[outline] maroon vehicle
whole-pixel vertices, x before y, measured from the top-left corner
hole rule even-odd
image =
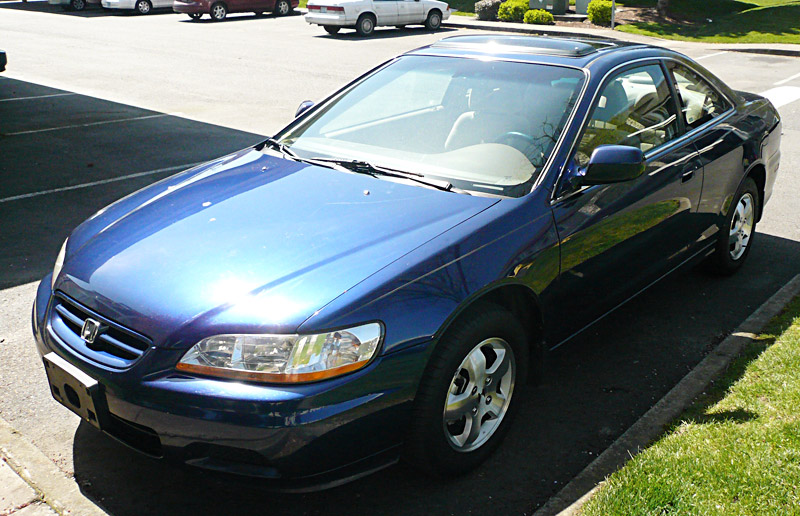
[[[266,12],[271,12],[277,16],[284,16],[290,14],[299,4],[299,0],[173,0],[173,11],[187,14],[194,20],[200,19],[205,14],[209,14],[213,21],[221,21],[225,19],[228,13],[251,12],[261,15]]]

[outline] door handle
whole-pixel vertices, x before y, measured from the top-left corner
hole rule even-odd
[[[681,179],[683,183],[690,181],[694,177],[696,172],[702,169],[702,164],[695,158],[688,163],[683,167]]]

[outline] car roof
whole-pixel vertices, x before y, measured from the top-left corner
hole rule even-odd
[[[412,55],[437,55],[453,57],[463,57],[488,56],[498,59],[547,64],[553,64],[584,68],[592,68],[596,65],[613,66],[629,60],[650,57],[660,57],[681,55],[675,52],[659,47],[610,39],[497,34],[465,35],[447,37],[431,45],[406,53]]]

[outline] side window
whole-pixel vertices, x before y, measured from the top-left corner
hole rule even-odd
[[[677,136],[678,132],[677,116],[668,85],[660,66],[653,64],[624,71],[614,77],[604,86],[584,132],[580,140],[575,158],[579,166],[585,166],[594,149],[601,145],[615,144],[638,147],[644,152],[661,145]]]
[[[728,109],[728,104],[719,92],[714,89],[709,83],[694,72],[680,65],[676,64],[671,68],[677,90],[680,96],[680,101],[686,124],[688,128],[695,128],[720,115]]]

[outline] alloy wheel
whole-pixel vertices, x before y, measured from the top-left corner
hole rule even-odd
[[[731,223],[729,234],[729,251],[732,260],[738,260],[745,252],[749,243],[752,234],[755,217],[754,216],[754,200],[751,194],[747,192],[738,201]]]
[[[469,352],[456,371],[450,385],[443,413],[443,421],[445,434],[450,445],[457,451],[467,452],[477,449],[489,440],[499,427],[508,409],[515,383],[516,365],[513,351],[509,343],[500,338],[490,338],[481,342]]]
[[[290,10],[290,5],[288,1],[286,0],[279,0],[277,7],[277,12],[280,16],[284,16],[288,14]]]

